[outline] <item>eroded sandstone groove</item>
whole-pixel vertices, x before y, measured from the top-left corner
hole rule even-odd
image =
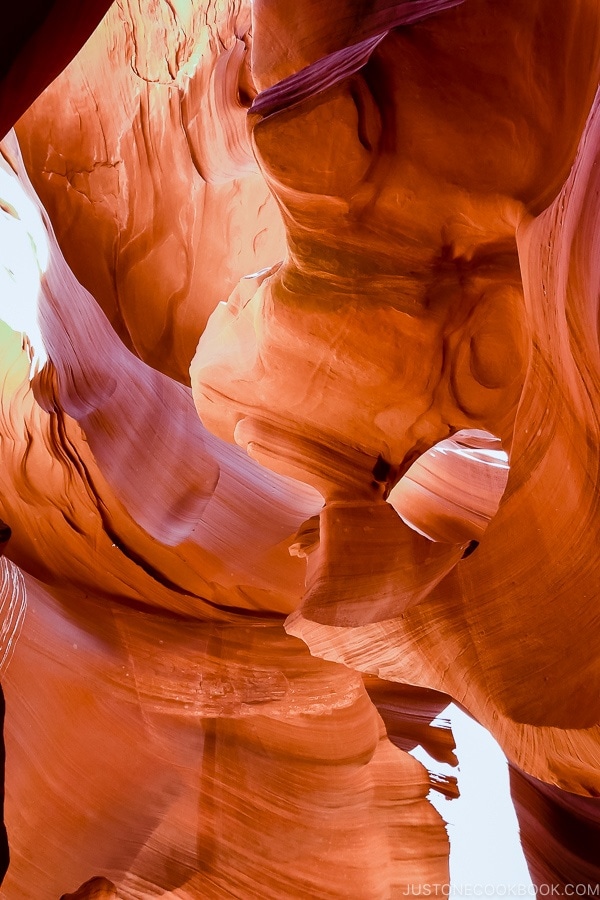
[[[408,753],[418,743],[439,763],[455,763],[451,733],[435,719],[453,698],[494,734],[511,763],[514,795],[533,880],[596,885],[600,756],[599,477],[598,211],[600,14],[592,0],[403,0],[136,2],[73,4],[63,0],[7,14],[0,91],[0,360],[0,669],[6,705],[5,819],[11,858],[0,846],[6,900],[57,898],[396,898],[423,885],[448,888],[448,840],[443,821],[426,798],[432,786],[454,797],[455,781],[429,772]]]

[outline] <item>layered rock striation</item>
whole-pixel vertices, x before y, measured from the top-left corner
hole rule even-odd
[[[600,785],[598,563],[598,275],[594,251],[598,227],[600,16],[592,1],[388,0],[283,3],[278,0],[89,4],[74,11],[67,1],[9,14],[0,93],[1,133],[16,125],[0,145],[1,308],[0,669],[6,702],[5,845],[0,841],[6,900],[57,898],[391,898],[448,885],[448,836],[427,795],[432,786],[455,797],[456,781],[429,771],[408,752],[420,744],[437,762],[455,764],[454,742],[438,718],[451,697],[489,729],[509,758],[526,854],[536,883],[598,884],[595,848]]]

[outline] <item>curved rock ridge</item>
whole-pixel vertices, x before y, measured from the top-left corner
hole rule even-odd
[[[23,576],[19,568],[2,555],[0,562],[0,673],[5,671],[9,664],[22,627],[27,605],[27,596]]]
[[[8,695],[6,813],[12,861],[2,889],[7,897],[203,897],[360,896],[375,898],[402,895],[411,884],[448,884],[448,841],[443,822],[425,798],[436,779],[408,754],[399,737],[392,743],[359,674],[313,658],[304,645],[285,633],[282,620],[301,600],[304,562],[288,552],[303,524],[318,515],[323,499],[314,489],[273,474],[203,430],[188,389],[142,361],[123,344],[92,297],[70,271],[25,172],[14,137],[2,144],[3,225],[32,251],[26,271],[31,284],[25,303],[20,291],[4,296],[8,322],[1,325],[2,486],[0,496],[7,575],[21,584],[24,570],[29,607],[24,621],[16,590],[11,594],[1,636],[16,617],[21,633],[9,628],[14,654],[3,681]],[[452,737],[429,724],[440,704],[429,700],[405,741],[439,747],[438,755],[451,756]],[[401,703],[388,691],[386,714],[398,733],[424,701],[410,693]],[[247,284],[264,278],[260,272],[240,285],[240,303]],[[436,784],[453,795],[452,783]]]
[[[457,764],[451,732],[438,718],[453,698],[494,734],[512,764],[513,794],[535,883],[595,884],[600,758],[598,427],[600,270],[597,261],[600,130],[600,14],[593,0],[330,0],[202,0],[119,0],[80,52],[50,85],[107,9],[35,2],[27,11],[7,12],[0,77],[2,135],[47,84],[0,146],[0,667],[6,703],[5,819],[10,851],[0,832],[0,872],[5,900],[64,898],[305,898],[377,900],[448,891],[448,835],[426,795],[431,788],[456,797],[456,779],[428,771],[409,754],[419,744],[439,763]]]
[[[534,884],[542,890],[541,885],[556,885],[555,892],[566,893],[577,891],[591,895],[599,883],[600,875],[600,863],[597,850],[600,837],[600,802],[598,798],[587,798],[571,794],[532,778],[511,765],[510,770],[511,790],[518,818],[523,847]]]
[[[92,293],[122,341],[149,365],[189,385],[189,363],[209,314],[243,276],[281,260],[285,247],[279,212],[256,166],[246,128],[246,110],[256,92],[247,62],[250,45],[250,2],[132,2],[114,4],[86,47],[17,124],[17,131],[33,183],[49,215],[65,256],[77,279]],[[94,251],[81,254],[83,243]]]
[[[282,206],[289,248],[285,262],[227,322],[228,339],[218,349],[219,329],[208,326],[192,366],[192,383],[199,414],[208,427],[243,446],[261,463],[314,485],[325,496],[320,543],[309,558],[307,609],[293,615],[287,626],[318,654],[384,677],[415,683],[450,694],[493,730],[509,757],[530,773],[573,791],[593,794],[598,783],[597,556],[594,492],[598,431],[591,409],[595,395],[596,295],[588,253],[595,235],[595,161],[598,143],[595,112],[584,131],[599,74],[599,21],[590,4],[531,5],[476,3],[456,7],[411,28],[392,31],[375,47],[360,72],[269,116],[253,118],[253,141],[264,174]],[[445,572],[430,577],[384,511],[385,486],[372,477],[381,459],[397,481],[428,448],[462,429],[481,429],[498,436],[511,461],[506,493],[475,554],[449,556]],[[319,136],[322,150],[318,162],[297,150]],[[559,108],[566,114],[560,136],[550,126]],[[523,71],[540,86],[533,103]],[[330,611],[313,610],[316,592]],[[378,564],[366,568],[370,547]],[[256,13],[255,42],[262,22]],[[244,354],[230,352],[240,341]]]
[[[31,362],[19,336],[4,326],[3,343],[4,388],[2,397],[6,434],[13,444],[4,459],[3,518],[12,523],[11,558],[44,581],[60,584],[61,579],[103,593],[113,576],[120,582],[124,597],[189,613],[228,616],[218,611],[221,606],[284,612],[294,608],[293,596],[301,591],[302,567],[286,553],[286,545],[304,519],[319,510],[322,501],[314,491],[271,475],[206,433],[197,418],[188,390],[144,364],[124,347],[87,291],[79,285],[65,263],[50,231],[47,267],[41,278],[39,298],[40,331],[50,360],[29,383]],[[238,502],[239,511],[234,528],[227,520],[227,510]],[[45,509],[54,527],[49,530],[38,510]],[[53,545],[61,533],[65,538],[62,553]],[[17,169],[19,165],[14,143],[9,146]],[[90,566],[86,561],[91,549],[97,562]],[[235,575],[228,571],[233,557],[236,561]],[[255,528],[256,515],[264,522],[260,529]],[[16,176],[5,161],[4,173]],[[18,324],[19,310],[13,310],[14,324]],[[27,482],[18,489],[20,472]],[[29,316],[20,323],[29,328]]]
[[[423,748],[435,762],[453,766],[458,764],[450,720],[439,715],[448,707],[448,697],[438,692],[405,684],[395,684],[367,675],[362,678],[367,691],[383,720],[389,737],[394,745],[409,752],[417,747]],[[430,770],[431,787],[450,800],[459,796],[457,777]]]
[[[391,489],[386,499],[406,524],[434,542],[461,543],[468,539],[472,542],[467,552],[473,552],[492,518],[497,512],[507,484],[509,472],[508,458],[498,438],[486,432],[464,430],[456,433],[453,437],[440,442],[418,458],[408,471]]]
[[[374,38],[377,43],[392,28],[414,24],[465,2],[460,0],[370,0],[359,5],[349,0],[338,0],[326,9],[316,0],[300,0],[292,9],[282,0],[252,0],[255,26],[253,40],[252,69],[256,83],[265,95],[274,82],[284,82],[287,78],[290,84],[311,83],[311,65],[318,71],[327,69],[333,78],[338,79],[340,58],[337,54],[344,54]]]
[[[11,844],[11,864],[4,886],[7,897],[60,896],[99,871],[116,886],[118,898],[165,896],[191,898],[315,896],[375,898],[401,896],[410,884],[448,884],[448,841],[443,822],[425,798],[432,782],[423,766],[391,742],[358,674],[312,657],[303,643],[287,636],[281,626],[224,625],[129,609],[121,602],[89,598],[72,611],[28,575],[29,612],[4,684],[7,696],[7,823]],[[413,738],[426,743],[427,717],[433,714],[426,708]]]
[[[94,877],[81,886],[78,890],[73,893],[64,894],[60,900],[118,900],[118,895],[115,885],[107,879],[103,877]]]
[[[521,231],[526,288],[535,334],[535,361],[531,363],[516,424],[506,502],[501,506],[477,552],[448,578],[428,601],[384,630],[371,626],[346,635],[339,630],[317,629],[296,617],[287,627],[308,642],[313,652],[389,678],[410,679],[447,692],[475,713],[494,733],[510,759],[530,773],[568,791],[597,796],[599,755],[598,745],[596,615],[598,562],[595,553],[597,521],[594,492],[589,489],[597,451],[592,397],[597,383],[597,350],[593,256],[583,251],[588,235],[595,234],[594,207],[599,118],[595,104],[570,178],[550,209]],[[498,687],[509,700],[492,709],[489,679],[463,681],[455,661],[462,658],[470,673],[491,655],[492,641],[498,655],[511,660]],[[464,628],[453,627],[455,642],[449,650],[448,612],[457,623],[468,609],[472,637],[467,639]],[[511,655],[506,616],[509,607],[519,643],[519,655]],[[496,560],[486,562],[485,547],[493,542]],[[522,692],[520,715],[507,715]],[[478,604],[467,607],[466,589],[470,589]],[[525,692],[537,679],[538,694]],[[566,662],[576,657],[579,663],[574,671]],[[557,247],[551,264],[547,250]],[[498,605],[497,594],[502,591],[503,606]],[[545,702],[545,723],[539,716]]]

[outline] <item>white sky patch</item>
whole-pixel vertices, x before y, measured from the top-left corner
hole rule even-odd
[[[461,798],[448,800],[435,791],[430,792],[429,799],[445,820],[450,840],[450,867],[451,887],[457,890],[457,896],[461,896],[460,889],[479,886],[485,891],[485,897],[507,896],[506,889],[512,886],[523,886],[532,890],[528,896],[533,896],[533,887],[520,843],[518,824],[510,794],[508,764],[500,747],[487,731],[456,706],[451,705],[440,714],[440,718],[450,718],[457,747],[458,768],[442,765],[434,760],[419,746],[410,752],[430,770],[457,776]]]
[[[0,165],[0,317],[11,329],[26,335],[33,349],[32,360],[32,374],[46,362],[46,356],[37,319],[38,298],[41,278],[49,263],[49,244],[40,213],[28,197],[14,174]]]

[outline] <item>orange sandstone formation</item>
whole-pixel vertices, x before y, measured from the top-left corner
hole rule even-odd
[[[595,207],[596,118],[583,129],[593,100],[600,67],[599,18],[593,4],[536,4],[467,2],[407,28],[393,28],[291,73],[259,94],[250,111],[257,156],[283,211],[290,252],[243,308],[235,298],[213,315],[192,365],[193,390],[201,419],[220,435],[234,440],[265,465],[314,485],[326,499],[303,607],[288,620],[288,630],[305,640],[313,653],[383,677],[421,684],[451,694],[493,730],[510,758],[532,774],[578,792],[595,794],[600,787],[596,724],[599,720],[596,528],[592,485],[597,438],[593,423],[595,331],[583,324],[596,300],[587,257],[570,252]],[[420,453],[461,429],[480,429],[499,437],[511,463],[506,494],[476,553],[461,561],[465,542],[433,544],[394,516],[385,500]],[[319,163],[296,149],[323,134]],[[382,458],[390,470],[385,486],[372,476]]]
[[[533,882],[544,893],[547,885],[555,886],[555,894],[566,895],[577,892],[591,896],[595,893],[600,882],[600,861],[598,850],[600,839],[600,804],[597,800],[565,792],[552,785],[539,781],[510,766],[511,790],[519,820],[522,843]]]
[[[124,344],[151,366],[188,385],[190,361],[210,313],[241,279],[282,257],[285,244],[276,205],[258,169],[246,130],[246,112],[255,92],[249,72],[250,10],[248,3],[132,3],[114,4],[83,52],[30,110],[17,130],[33,182],[50,215],[65,258],[78,279],[93,295]]]
[[[2,889],[7,900],[58,898],[395,898],[424,887],[448,890],[448,841],[443,822],[425,797],[432,786],[454,797],[455,783],[429,772],[407,752],[419,744],[441,763],[455,763],[451,733],[433,722],[451,696],[491,730],[513,764],[513,789],[533,878],[550,880],[546,845],[556,848],[563,883],[593,881],[600,760],[598,582],[598,276],[594,250],[598,225],[600,14],[592,0],[384,0],[180,2],[116,2],[80,53],[32,105],[0,147],[0,218],[4,274],[0,296],[2,586],[0,668],[6,699],[6,820],[11,860]],[[67,2],[11,19],[12,55],[5,54],[0,110],[5,131],[86,38],[103,11],[101,3],[55,21]],[[564,836],[575,821],[576,844]]]
[[[118,896],[114,884],[104,878],[96,877],[83,884],[75,893],[64,894],[61,900],[117,900]]]

